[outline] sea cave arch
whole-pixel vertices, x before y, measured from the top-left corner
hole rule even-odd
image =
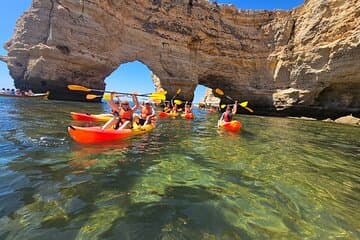
[[[140,61],[137,60],[133,61],[120,64],[110,75],[105,78],[105,91],[115,91],[133,93],[131,92],[136,92],[140,94],[143,93],[150,93],[155,91],[156,87],[152,77],[153,73],[146,64],[145,64]]]
[[[6,62],[15,85],[19,86],[25,83],[36,92],[50,91],[50,99],[86,101],[86,93],[71,91],[66,87],[70,84],[82,85],[92,89],[105,90],[105,79],[122,64],[137,60],[145,64],[159,79],[159,86],[168,92],[167,98],[174,96],[180,87],[182,99],[193,101],[195,87],[199,84],[213,89],[221,88],[227,96],[242,101],[246,100],[252,103],[255,110],[263,109],[272,114],[288,109],[296,112],[295,107],[300,106],[303,114],[308,114],[309,110],[321,108],[325,111],[341,106],[341,111],[358,113],[359,105],[358,101],[349,101],[358,97],[357,91],[346,93],[342,90],[324,89],[330,86],[336,87],[349,86],[359,81],[360,71],[356,64],[359,59],[359,45],[355,40],[359,32],[357,19],[360,2],[355,0],[343,1],[332,0],[324,1],[309,0],[297,8],[287,11],[251,11],[239,9],[230,5],[220,5],[207,1],[97,1],[89,2],[83,1],[63,0],[65,1],[34,1],[31,7],[17,22],[13,37],[6,44],[7,56],[0,56],[0,60]],[[293,92],[302,93],[295,102],[292,96]],[[335,97],[339,91],[344,93],[342,98]],[[329,14],[328,8],[335,13]],[[336,99],[335,103],[327,99]],[[318,93],[324,94],[317,98]]]

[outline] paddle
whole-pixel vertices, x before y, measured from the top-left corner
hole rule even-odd
[[[215,91],[218,95],[225,96],[227,98],[232,101],[236,101],[231,98],[231,97],[224,94],[223,90],[222,90],[218,88],[216,88]]]
[[[156,101],[157,100],[165,100],[166,98],[167,97],[163,94],[152,93],[152,94],[147,95],[145,96],[151,98],[151,99]],[[87,94],[86,97],[87,100],[92,100],[99,97],[102,97],[102,95]],[[144,95],[140,95],[134,94],[138,96],[142,96]]]
[[[232,101],[236,101],[234,100],[229,96],[225,95],[223,91],[221,89],[217,88],[216,87],[215,92],[219,95],[224,96],[230,100]],[[246,109],[250,112],[254,112],[253,110],[248,107],[247,108],[248,101],[244,101],[244,102],[239,103],[240,106]],[[227,106],[224,104],[220,106],[222,107],[220,108],[223,108]]]
[[[180,88],[179,88],[176,93],[171,99],[172,100],[180,94],[181,90]]]
[[[184,102],[183,101],[176,99],[175,98],[174,102],[176,105],[180,105]]]
[[[241,105],[240,106],[246,109],[251,112],[253,112],[253,110],[248,107],[247,108],[248,101],[245,101],[237,104]],[[220,107],[223,109],[224,108],[228,105],[224,104],[222,104]],[[231,104],[229,105],[233,105],[235,104]]]
[[[102,92],[115,92],[113,93],[128,95],[132,95],[132,93],[127,93],[110,91],[97,89],[92,89],[79,85],[69,85],[67,86],[69,90],[78,91],[89,92],[93,91]],[[161,92],[157,92],[148,94],[135,94],[133,95],[140,96],[144,96],[152,98],[160,99],[161,100],[165,100],[167,92],[165,91]],[[99,97],[99,95],[89,94],[85,97],[88,99],[93,99]]]

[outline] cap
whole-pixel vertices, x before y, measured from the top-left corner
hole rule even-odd
[[[129,102],[129,101],[125,100],[120,103],[125,105],[130,103]]]
[[[151,102],[149,101],[145,101],[145,104],[151,104]]]

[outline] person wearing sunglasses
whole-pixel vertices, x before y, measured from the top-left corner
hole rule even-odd
[[[112,110],[114,117],[107,122],[103,125],[102,129],[108,129],[112,127],[115,129],[119,129],[132,128],[132,125],[133,115],[135,111],[139,106],[137,96],[134,94],[132,94],[132,99],[135,105],[132,108],[127,100],[123,101],[119,99],[118,103],[115,103],[113,99],[114,99],[115,93],[112,92],[109,100],[108,103]]]

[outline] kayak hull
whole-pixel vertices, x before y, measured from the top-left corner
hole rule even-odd
[[[102,122],[106,122],[113,118],[113,115],[111,114],[91,114],[85,113],[71,112],[70,114],[73,120],[82,121],[93,121]]]
[[[186,114],[181,114],[181,117],[184,118],[189,119],[193,119],[194,118],[194,114],[192,113],[188,113]]]
[[[84,144],[99,143],[113,141],[122,139],[130,137],[148,132],[154,128],[156,124],[148,124],[144,126],[136,126],[132,129],[118,129],[120,130],[110,129],[102,130],[101,127],[84,127],[68,126],[68,132],[71,138],[76,142]]]
[[[0,97],[5,97],[16,98],[33,99],[38,99],[47,100],[50,93],[51,92],[48,92],[44,93],[36,93],[32,95],[20,95],[8,94],[0,93]]]
[[[159,117],[176,117],[180,114],[178,113],[168,113],[160,111],[161,112],[158,112]]]
[[[219,127],[232,132],[237,132],[241,129],[242,125],[239,121],[235,120],[234,120],[230,122],[224,122],[219,125]]]

